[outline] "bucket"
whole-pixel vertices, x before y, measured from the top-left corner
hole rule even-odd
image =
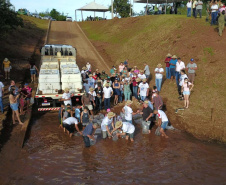
[[[116,131],[114,132],[113,132],[112,136],[113,136],[112,140],[115,141],[119,140],[118,139],[117,133],[119,132]]]
[[[158,127],[155,132],[155,135],[160,136],[161,135],[160,131],[160,127]]]
[[[123,120],[125,118],[125,114],[122,112],[120,112],[120,115]]]
[[[140,118],[133,121],[137,124],[142,124],[143,120],[144,119]]]
[[[143,121],[142,124],[142,133],[145,134],[149,134],[149,127],[151,122],[149,121]]]
[[[97,137],[99,136],[95,135],[94,136],[95,140],[90,139],[90,145],[95,145],[96,143]]]

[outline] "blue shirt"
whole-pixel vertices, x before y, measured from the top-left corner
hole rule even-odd
[[[83,85],[85,89],[86,93],[90,92],[89,91],[89,84],[88,83],[84,83]]]
[[[170,65],[170,69],[171,68],[175,68],[176,66],[177,59],[171,59],[169,63]],[[173,65],[170,64],[175,64]]]
[[[76,118],[80,118],[80,110],[81,109],[77,108],[75,110],[75,116]]]
[[[93,124],[91,123],[89,124],[85,127],[85,128],[83,132],[83,136],[92,135],[93,131]]]
[[[94,89],[95,85],[95,80],[92,78],[88,78],[88,81],[89,87],[93,87]]]

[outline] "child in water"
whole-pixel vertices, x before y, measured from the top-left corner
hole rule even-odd
[[[76,117],[79,123],[80,123],[81,119],[80,121],[80,112],[81,114],[80,110],[80,106],[78,105],[76,105],[75,112],[75,119]]]

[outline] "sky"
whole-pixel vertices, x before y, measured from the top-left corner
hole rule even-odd
[[[93,1],[94,0],[10,0],[11,4],[15,6],[16,11],[21,8],[25,8],[29,10],[31,13],[40,12],[44,12],[47,10],[51,11],[54,7],[57,11],[62,12],[66,15],[71,16],[75,21],[75,10],[80,8],[84,6]],[[146,5],[142,3],[135,3],[133,7],[134,7],[134,11],[139,13],[143,8]],[[96,3],[109,7],[111,4],[111,0],[95,0]],[[91,15],[92,17],[94,16],[94,12],[85,12],[84,10],[83,15],[84,20],[86,17]],[[105,18],[110,19],[111,19],[111,15],[110,11],[105,13]],[[81,20],[81,11],[77,11],[77,21]],[[103,13],[97,13],[96,11],[96,16],[103,17]]]

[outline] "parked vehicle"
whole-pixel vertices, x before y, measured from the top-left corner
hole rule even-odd
[[[66,21],[71,21],[72,23],[72,17],[66,17]]]
[[[70,45],[49,45],[42,46],[41,53],[41,62],[39,78],[38,86],[35,97],[39,106],[43,111],[43,107],[56,107],[60,105],[59,101],[62,97],[65,88],[69,88],[69,92],[73,94],[72,103],[75,105],[76,102],[80,102],[82,94],[83,96],[82,89],[82,80],[80,71],[78,66],[76,63],[76,49]],[[46,110],[51,110],[50,108]]]
[[[30,12],[26,9],[20,8],[22,9],[20,9],[16,12],[21,15],[28,15],[29,13]]]

